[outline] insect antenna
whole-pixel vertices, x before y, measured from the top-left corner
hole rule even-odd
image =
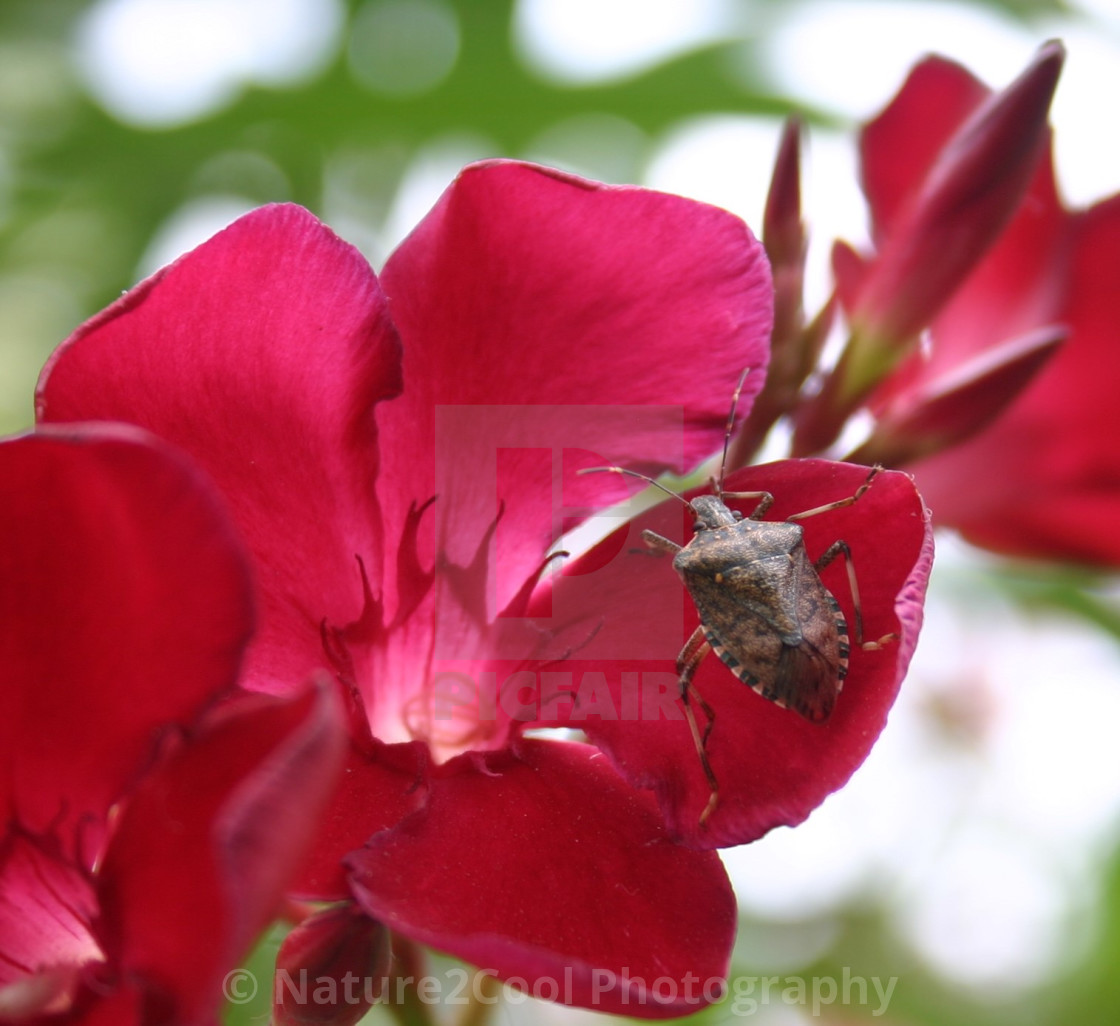
[[[738,404],[743,386],[751,368],[747,367],[742,372],[733,394],[726,426],[719,472],[715,485],[715,493],[721,500],[725,493],[724,488],[724,482],[727,460],[731,438],[732,438]]]
[[[576,471],[577,475],[601,472],[605,472],[634,477],[651,485],[677,500],[692,510],[693,508],[690,502],[682,496],[648,476],[632,470],[616,466],[582,468]]]

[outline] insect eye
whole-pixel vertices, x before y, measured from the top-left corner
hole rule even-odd
[[[707,529],[707,525],[701,520],[696,520],[693,525],[693,530],[697,533]]]
[[[732,510],[732,515],[735,521],[740,521],[743,519],[743,515],[741,511],[736,510]]]

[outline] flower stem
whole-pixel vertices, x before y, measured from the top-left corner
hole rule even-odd
[[[390,976],[390,985],[395,985],[396,989],[394,993],[387,995],[386,1008],[401,1026],[436,1026],[430,1006],[419,998],[416,981],[421,978],[426,967],[426,961],[422,950],[411,941],[397,934],[392,934],[392,947],[396,968],[395,979]]]
[[[478,979],[475,986],[471,986],[468,1002],[459,1019],[457,1026],[485,1026],[492,1016],[495,1009],[499,1004],[502,991],[502,983],[488,973],[483,973]]]

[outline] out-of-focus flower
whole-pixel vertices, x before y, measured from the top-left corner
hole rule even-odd
[[[1120,262],[1120,196],[1079,212],[1066,209],[1059,198],[1048,150],[1036,161],[1029,190],[993,247],[934,318],[927,351],[910,357],[870,400],[872,410],[889,418],[889,410],[919,406],[946,381],[961,380],[971,367],[999,364],[1002,355],[1019,353],[1029,373],[998,395],[976,395],[979,433],[924,460],[921,449],[903,454],[939,524],[955,527],[975,543],[1006,554],[1120,565],[1120,447],[1114,426],[1114,383],[1120,370],[1120,303],[1114,289],[1114,271]],[[990,101],[990,92],[961,66],[934,57],[917,66],[894,101],[865,131],[861,150],[865,181],[876,233],[890,234],[900,211],[921,187],[943,146]],[[1054,353],[1036,366],[1026,366],[1049,347]],[[984,416],[1005,404],[1007,408],[994,417]]]
[[[277,956],[271,1019],[276,1026],[305,1026],[325,1022],[331,1026],[354,1026],[381,996],[381,987],[389,972],[391,957],[389,933],[383,925],[365,915],[352,903],[330,907],[312,915],[299,924],[285,939]]]
[[[324,899],[354,898],[387,929],[515,978],[547,983],[541,997],[652,1018],[690,1012],[718,995],[735,928],[735,902],[718,857],[703,848],[751,839],[778,823],[799,821],[864,759],[892,699],[914,643],[929,549],[921,503],[905,475],[886,475],[844,521],[813,526],[855,539],[867,621],[903,637],[891,650],[853,656],[849,711],[824,728],[798,723],[730,678],[713,681],[713,754],[725,802],[702,833],[703,777],[679,706],[674,663],[686,615],[682,590],[663,561],[627,554],[625,530],[570,566],[556,582],[542,578],[550,544],[618,492],[618,482],[574,471],[605,460],[654,473],[692,469],[722,438],[732,380],[748,366],[744,409],[761,383],[771,319],[771,281],[761,248],[738,218],[702,204],[630,187],[607,187],[525,164],[495,162],[467,168],[388,262],[379,282],[359,255],[298,207],[258,210],[136,289],[77,332],[50,361],[39,390],[40,420],[115,419],[137,423],[185,448],[218,482],[254,555],[263,618],[243,679],[249,689],[283,694],[317,667],[330,667],[351,696],[351,757],[299,894]],[[867,470],[798,462],[764,478],[791,511],[850,495]],[[578,726],[600,746],[525,736],[530,727]],[[744,743],[731,731],[757,715]],[[700,686],[720,670],[712,659]],[[864,514],[876,527],[853,529]]]
[[[850,337],[835,369],[826,377],[820,394],[797,411],[795,453],[820,452],[835,439],[844,423],[884,378],[916,351],[918,339],[999,236],[1023,201],[1048,139],[1047,114],[1065,55],[1061,43],[1047,43],[1020,77],[1000,93],[980,93],[968,104],[939,78],[953,75],[948,66],[929,60],[906,87],[906,100],[897,100],[863,131],[863,183],[872,204],[875,253],[866,259],[840,243],[835,249],[833,262],[839,296],[850,325]]]
[[[338,768],[344,731],[337,703],[327,689],[296,690],[286,699],[244,695],[214,706],[232,693],[253,619],[247,560],[213,490],[182,457],[132,427],[76,426],[0,441],[0,752],[0,1019],[27,1022],[212,1022],[222,999],[221,983],[268,921],[308,846],[305,828],[323,807]]]
[[[947,369],[941,377],[899,391],[879,407],[871,435],[847,458],[859,463],[900,466],[934,455],[972,438],[987,425],[997,420],[1046,364],[1066,337],[1066,329],[1055,325],[980,352],[955,367]]]

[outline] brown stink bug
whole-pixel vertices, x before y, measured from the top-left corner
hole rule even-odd
[[[854,641],[866,650],[875,650],[898,637],[892,633],[865,643],[858,586],[848,544],[838,539],[814,560],[808,557],[799,521],[852,505],[865,494],[882,468],[873,467],[853,495],[791,515],[781,523],[761,520],[775,500],[770,492],[726,492],[723,486],[726,458],[745,371],[733,395],[718,478],[712,482],[714,494],[699,496],[690,501],[643,474],[617,467],[589,468],[583,472],[612,472],[642,479],[688,506],[694,517],[694,535],[684,547],[647,529],[641,537],[653,551],[669,554],[699,613],[700,625],[686,641],[676,661],[682,704],[712,796],[699,819],[703,825],[718,805],[720,789],[707,755],[707,745],[716,715],[691,682],[705,655],[713,650],[735,676],[765,698],[817,724],[829,719],[849,668],[849,628],[838,602],[821,580],[820,572],[841,554],[845,559],[854,612]],[[727,500],[758,500],[748,517],[725,505]],[[701,733],[692,706],[694,698],[708,721]]]

